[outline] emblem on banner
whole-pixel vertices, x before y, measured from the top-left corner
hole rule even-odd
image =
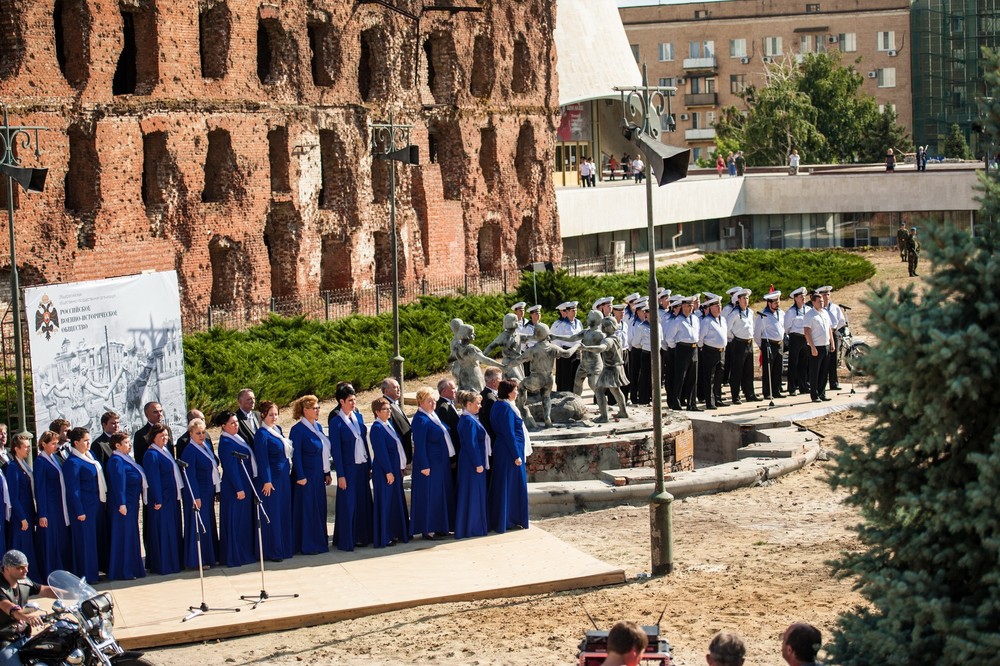
[[[59,332],[59,321],[58,310],[47,294],[43,294],[35,316],[35,323],[36,333],[45,337],[46,340],[50,340],[53,334]]]

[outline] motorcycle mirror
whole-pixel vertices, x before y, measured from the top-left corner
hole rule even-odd
[[[52,603],[52,608],[53,612],[60,613],[66,611],[65,606],[61,600],[57,600]]]

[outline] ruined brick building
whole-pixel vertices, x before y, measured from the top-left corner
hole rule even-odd
[[[211,304],[262,302],[389,282],[391,273],[388,165],[371,157],[369,122],[412,123],[412,142],[420,147],[422,165],[397,167],[397,216],[401,280],[489,273],[538,260],[559,260],[561,248],[550,170],[557,104],[554,39],[555,3],[545,0],[0,0],[0,97],[10,108],[12,122],[52,128],[40,136],[42,156],[19,154],[25,165],[50,168],[44,194],[15,193],[18,262],[23,285],[72,281],[175,268],[181,277],[184,313],[202,312]],[[0,256],[10,256],[4,233]]]

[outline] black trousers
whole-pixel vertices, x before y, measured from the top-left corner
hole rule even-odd
[[[838,360],[839,356],[838,351],[842,337],[842,334],[838,331],[834,331],[834,346],[828,350],[828,386],[834,390],[839,389],[838,368]]]
[[[674,389],[673,379],[674,369],[676,365],[676,348],[669,348],[661,351],[664,360],[663,371],[663,382],[666,393],[668,406],[673,401],[677,401],[678,397]]]
[[[689,343],[678,343],[674,350],[674,364],[672,377],[673,391],[673,402],[667,404],[673,409],[681,409],[683,403],[689,408],[696,407],[695,394],[697,370],[696,357],[697,347]]]
[[[651,355],[649,351],[639,350],[638,355],[639,366],[638,370],[637,383],[638,383],[636,404],[648,405],[651,401],[651,394],[652,390],[651,381]]]
[[[699,393],[703,395],[707,406],[716,406],[721,397],[723,369],[723,349],[705,346],[701,348],[699,355]]]
[[[815,347],[819,353],[815,356],[810,355],[809,367],[810,379],[810,394],[813,400],[826,397],[826,382],[828,370],[827,365],[829,361],[828,349],[827,345]]]
[[[640,367],[642,363],[641,359],[642,353],[638,347],[631,347],[629,351],[629,363],[627,368],[629,383],[627,395],[629,401],[634,404],[638,403],[639,377]]]
[[[790,333],[789,337],[788,384],[788,391],[808,392],[809,357],[810,351],[804,334]]]
[[[782,358],[780,342],[762,339],[762,353],[763,357],[762,374],[762,390],[765,398],[770,398],[781,393],[782,385],[781,375],[782,369]]]
[[[732,348],[729,382],[731,393],[734,401],[739,399],[741,389],[744,396],[747,400],[755,397],[753,383],[753,353],[752,340],[742,340],[734,337],[727,345],[727,349]]]
[[[574,355],[574,357],[568,358],[557,358],[555,368],[556,378],[556,390],[563,392],[571,392],[573,391],[576,372],[580,362],[578,356]]]

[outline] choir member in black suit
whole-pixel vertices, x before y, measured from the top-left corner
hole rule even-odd
[[[143,460],[146,450],[148,450],[150,443],[150,430],[152,426],[162,424],[166,427],[167,439],[164,447],[174,456],[174,442],[170,428],[163,421],[164,412],[162,406],[157,402],[149,402],[144,405],[144,413],[148,422],[133,435],[133,450],[134,456],[137,461]]]
[[[111,437],[119,431],[120,425],[120,415],[113,411],[106,411],[101,417],[102,432],[91,442],[91,453],[102,465],[106,467],[108,461],[115,451],[110,441]]]
[[[237,400],[239,408],[236,412],[239,426],[239,434],[249,446],[253,447],[256,433],[261,424],[261,416],[254,409],[256,402],[255,394],[250,388],[244,388],[239,392]]]
[[[390,377],[383,380],[381,388],[384,397],[389,403],[391,411],[390,421],[400,439],[406,457],[405,461],[408,466],[412,460],[412,437],[410,421],[403,410],[401,389],[396,379]]]

